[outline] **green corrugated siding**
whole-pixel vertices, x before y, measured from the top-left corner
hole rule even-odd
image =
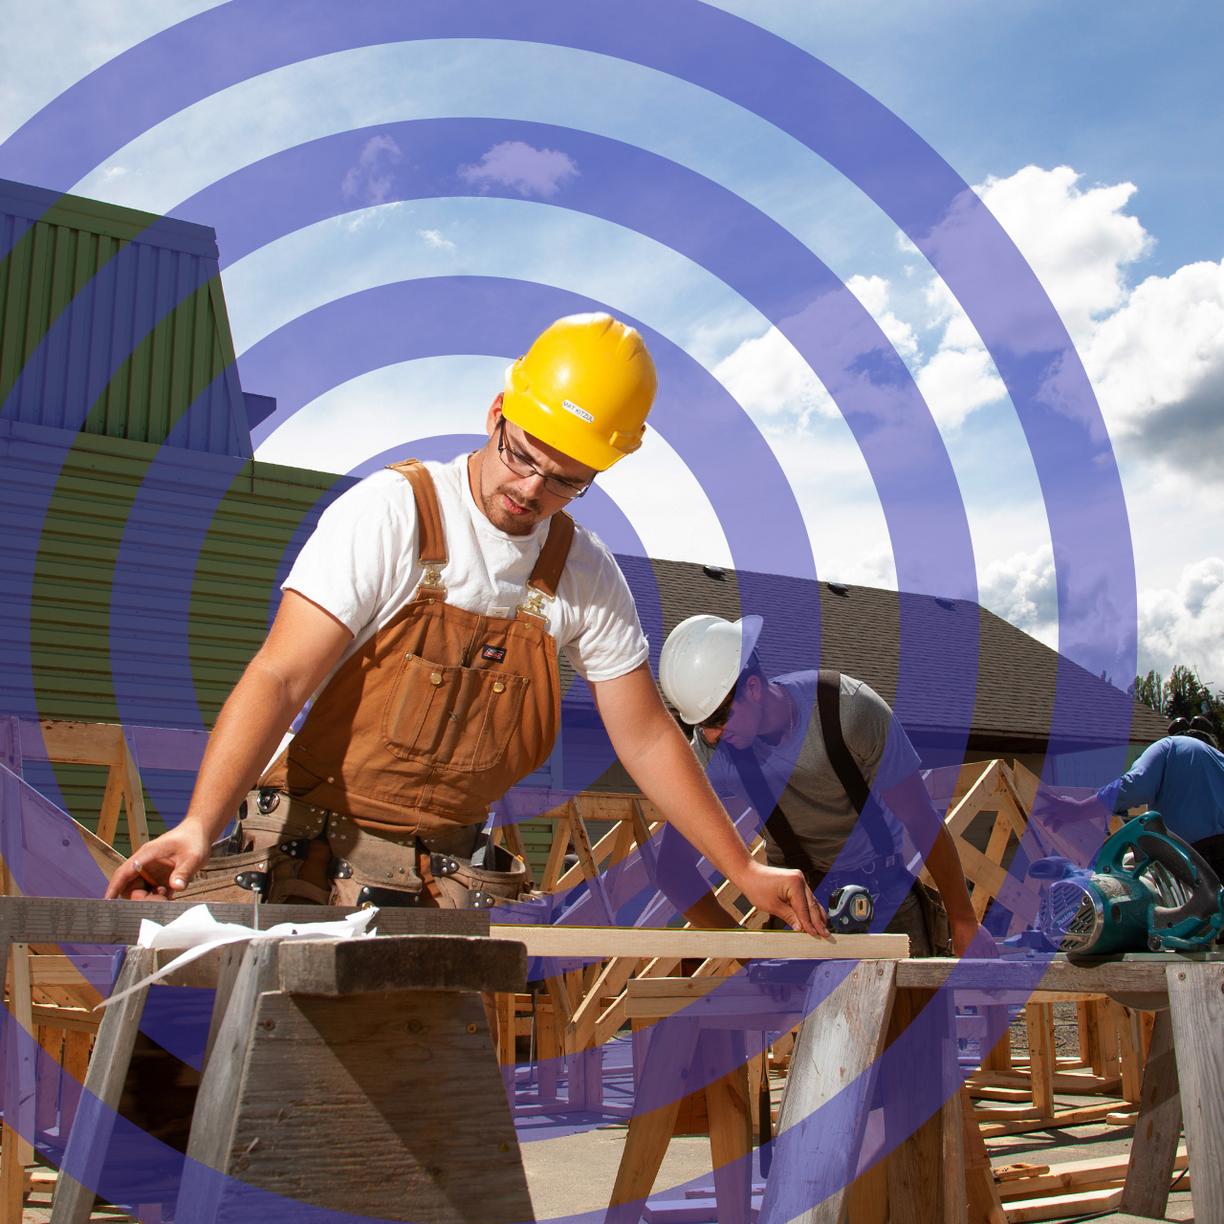
[[[137,657],[112,658],[111,621],[116,559],[138,493],[151,472],[156,449],[107,439],[91,439],[74,445],[59,477],[39,539],[30,620],[35,685],[40,716],[111,722],[124,721],[115,696],[112,668],[118,664],[156,685],[159,654],[173,656],[183,624],[171,616],[135,649]],[[220,501],[192,485],[189,465],[159,473],[164,487],[151,493],[190,518],[211,515],[199,555],[181,545],[170,520],[158,545],[142,550],[138,578],[150,601],[182,589],[191,591],[187,632],[198,713],[208,724],[265,632],[277,565],[293,535],[337,480],[336,476],[249,462],[240,465]],[[196,719],[169,716],[176,696],[168,694],[167,718],[158,718],[155,710],[127,720],[191,725]]]
[[[550,820],[530,820],[519,822],[518,828],[525,852],[537,885],[541,880],[551,846],[553,831],[557,822]]]
[[[215,453],[250,454],[245,411],[233,364],[233,345],[219,279],[215,238],[205,227],[73,197],[63,197],[45,207],[37,201],[56,197],[21,185],[0,183],[0,236],[13,243],[9,256],[0,261],[0,399],[7,398],[21,376],[21,391],[7,413],[10,419],[118,438],[161,443],[194,403],[190,424],[176,433],[175,444]],[[99,391],[90,382],[113,366],[113,376]]]

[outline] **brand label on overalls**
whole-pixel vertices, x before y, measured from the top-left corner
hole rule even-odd
[[[500,662],[504,661],[506,652],[505,648],[492,645],[486,645],[482,648],[481,655],[483,659],[496,662]]]

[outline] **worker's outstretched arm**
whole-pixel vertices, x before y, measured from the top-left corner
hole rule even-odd
[[[222,708],[206,748],[188,811],[181,823],[138,850],[113,873],[106,891],[106,897],[168,895],[183,888],[206,860],[213,842],[233,817],[241,801],[271,757],[293,718],[333,667],[352,638],[351,632],[333,617],[294,591],[286,591],[269,634]]]
[[[682,836],[741,890],[752,905],[784,920],[790,927],[815,935],[828,935],[823,913],[799,871],[772,867],[754,862],[715,795],[680,730],[663,705],[648,667],[645,663],[634,671],[613,680],[592,683],[596,704],[618,758],[645,795]]]

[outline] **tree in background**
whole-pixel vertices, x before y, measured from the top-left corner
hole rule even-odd
[[[1197,715],[1203,715],[1212,721],[1218,734],[1224,725],[1224,697],[1212,691],[1201,682],[1193,668],[1183,665],[1175,665],[1166,681],[1153,669],[1144,676],[1137,676],[1130,690],[1136,699],[1171,720],[1178,717],[1192,718]]]
[[[1164,713],[1163,681],[1159,673],[1151,669],[1146,676],[1136,676],[1132,691],[1132,695],[1139,701],[1158,713]]]

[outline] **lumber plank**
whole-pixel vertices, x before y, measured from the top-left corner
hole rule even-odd
[[[697,929],[513,925],[492,923],[489,932],[494,938],[520,940],[530,956],[568,958],[604,959],[617,956],[695,958],[836,960],[847,959],[895,960],[908,957],[909,943],[907,936],[890,934],[838,935],[835,940],[818,940],[801,933],[785,931],[747,931],[740,929],[701,930]]]
[[[895,1133],[898,1110],[904,1116],[906,1102],[929,1098],[938,1078],[938,1069],[954,1058],[953,1043],[954,1019],[951,997],[927,990],[897,990],[888,1029],[888,1044],[894,1043],[921,1014],[931,1008],[941,1008],[941,1030],[933,1046],[926,1048],[923,1060],[910,1060],[895,1067],[883,1092],[885,1128],[890,1146],[898,1140],[887,1160],[891,1224],[925,1224],[933,1219],[956,1224],[965,1188],[962,1124],[959,1093],[937,1108],[908,1135]],[[949,1168],[953,1135],[957,1152],[954,1171]],[[952,1170],[954,1190],[944,1178]]]
[[[719,1217],[728,1221],[748,1221],[751,1192],[751,1163],[747,1158],[751,1152],[753,1133],[744,1037],[742,1032],[717,1031],[704,1033],[699,1037],[703,1066],[729,1066],[726,1073],[706,1086],[705,1093],[709,1126],[709,1137]]]
[[[197,903],[177,901],[110,901],[93,898],[0,897],[0,943],[19,941],[52,944],[135,944],[143,918],[165,925]],[[390,908],[380,910],[375,924],[381,934],[481,935],[489,931],[488,911]],[[352,908],[302,905],[260,905],[257,924],[262,927],[288,922],[333,921],[356,911]],[[218,921],[252,925],[254,906],[234,903],[210,903],[209,910]]]
[[[118,829],[120,809],[123,800],[124,784],[121,767],[117,764],[111,764],[108,770],[106,782],[96,827],[96,832],[99,839],[108,845],[113,845]]]
[[[87,723],[62,720],[40,720],[40,728],[47,759],[60,763],[108,766],[117,760],[122,739],[122,727],[117,724]],[[27,755],[34,757],[35,753],[27,751]]]
[[[1109,1187],[1117,1188],[1126,1176],[1131,1154],[1122,1154],[1115,1156],[1099,1156],[1094,1158],[1061,1162],[1047,1166],[1035,1166],[1046,1171],[1010,1179],[1000,1180],[999,1195],[1004,1201],[1044,1196],[1070,1191]],[[1175,1148],[1172,1166],[1164,1179],[1164,1190],[1167,1197],[1173,1172],[1187,1167],[1188,1159],[1186,1149],[1183,1143]],[[1164,1217],[1165,1209],[1164,1205],[1156,1215],[1141,1211],[1132,1213],[1159,1219]],[[1124,1193],[1120,1208],[1124,1212],[1131,1212]]]
[[[807,1224],[840,1224],[849,1185],[853,1182],[875,1078],[875,1064],[883,1044],[895,990],[896,965],[887,961],[862,961],[847,972],[845,965],[827,964],[817,967],[808,998],[828,998],[806,1018],[796,1044],[780,1113],[777,1147],[759,1218],[762,1224],[777,1224],[798,1219]],[[836,1127],[803,1126],[806,1119],[841,1093],[846,1104]]]
[[[589,894],[597,905],[600,920],[609,924],[614,923],[614,913],[607,894],[604,879],[594,858],[588,832],[577,797],[570,806],[568,819],[572,844],[587,883]]]
[[[33,1052],[21,1049],[25,1035],[35,1039],[37,1029],[33,1020],[28,945],[14,944],[7,967],[8,1007],[11,1016],[10,1039],[5,1043],[3,1077],[0,1089],[4,1120],[0,1135],[0,1208],[7,1218],[20,1219],[25,1186],[24,1171],[34,1158],[31,1141],[34,1131],[34,1114],[36,1102],[36,1078]]]
[[[553,816],[556,820],[551,843],[540,885],[540,890],[547,893],[557,891],[557,883],[561,877],[564,861],[570,842],[570,827],[568,812],[574,801],[571,800],[556,812],[545,813],[545,816]]]
[[[1001,867],[1009,843],[1013,835],[1014,829],[1010,816],[1011,802],[1010,797],[1000,785],[998,808],[984,855],[988,861]],[[975,914],[980,922],[989,906],[998,890],[980,887],[975,884],[971,900]],[[1001,777],[1003,766],[999,763],[995,763]]]
[[[130,846],[134,851],[149,841],[149,832],[142,783],[137,765],[126,738],[121,736],[119,765],[122,773],[122,787]]]
[[[1082,1215],[1100,1213],[1116,1208],[1121,1200],[1121,1188],[1104,1188],[1084,1190],[1019,1202],[1004,1208],[1008,1224],[1029,1224],[1040,1221],[1061,1220]]]
[[[90,1034],[96,1032],[100,1024],[101,1013],[81,1008],[71,1008],[35,1003],[32,1009],[32,1018],[36,1024],[52,1024],[68,1032]]]
[[[974,818],[994,795],[998,788],[998,761],[986,762],[976,778],[964,793],[951,804],[943,822],[952,836],[961,837]],[[977,763],[962,768],[969,770]]]
[[[1056,1109],[1053,1114],[1044,1118],[1023,1118],[1014,1122],[989,1123],[981,1127],[983,1138],[994,1138],[1008,1135],[1050,1130],[1079,1125],[1103,1119],[1115,1106],[1107,1101],[1094,1105]]]
[[[479,937],[423,935],[401,935],[375,939],[321,940],[305,939],[286,942],[281,949],[279,968],[279,990],[294,994],[331,997],[375,992],[424,990],[513,992],[523,988],[526,981],[526,952],[519,942]]]
[[[1001,998],[992,1001],[1007,1001],[1005,995],[1009,990],[1025,998],[1036,988],[1098,995],[1116,992],[1164,995],[1167,990],[1165,971],[1170,964],[1197,964],[1201,958],[1165,955],[1072,961],[1056,955],[1046,962],[1034,959],[958,961],[954,958],[923,958],[906,961],[898,970],[898,985],[903,988],[916,987],[939,988],[954,970],[957,989],[999,991]]]
[[[1122,1211],[1157,1219],[1165,1214],[1169,1190],[1169,1179],[1175,1162],[1182,1123],[1182,1111],[1170,1013],[1167,1009],[1157,1013],[1142,1081],[1138,1116],[1129,1156]]]
[[[1224,1030],[1224,966],[1216,964],[1187,964],[1168,968],[1170,1009],[1185,1130],[1194,1187],[1195,1216],[1205,1221],[1224,1220],[1224,1053],[1221,1046],[1221,1034]]]
[[[959,1089],[964,1156],[963,1163],[968,1211],[973,1224],[1006,1224],[999,1194],[990,1161],[980,1129],[973,1117],[973,1107],[966,1088]]]
[[[1025,1008],[1025,1019],[1030,1055],[1029,1061],[1030,1083],[1033,1104],[1038,1112],[1037,1116],[1048,1116],[1054,1112],[1054,1088],[1053,1083],[1055,1059],[1052,1004],[1041,1002],[1029,1002]]]

